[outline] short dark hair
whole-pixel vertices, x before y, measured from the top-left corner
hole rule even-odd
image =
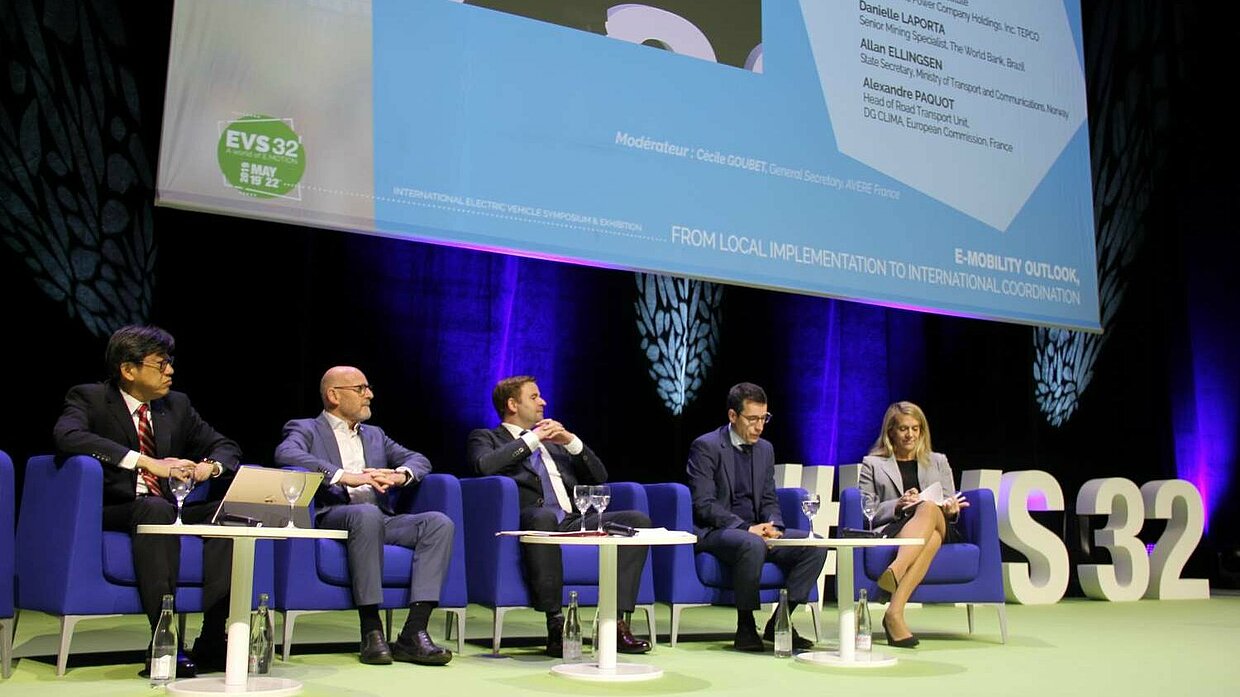
[[[492,397],[493,405],[498,415],[501,419],[507,415],[507,400],[519,398],[522,389],[525,384],[536,382],[534,376],[520,375],[502,379],[495,386]]]
[[[729,391],[727,397],[727,405],[729,409],[739,414],[743,411],[744,401],[750,401],[763,405],[767,404],[767,397],[765,391],[759,386],[755,384],[746,382],[735,384]]]
[[[171,357],[175,347],[175,340],[167,331],[155,326],[127,325],[117,330],[111,335],[105,353],[105,364],[109,379],[115,382],[120,379],[120,366],[124,363],[140,363],[149,354],[159,354]]]

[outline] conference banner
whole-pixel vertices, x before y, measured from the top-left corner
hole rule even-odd
[[[1080,13],[1075,0],[649,0],[177,0],[159,166],[160,204],[609,267],[653,272],[1006,321],[1098,331],[1099,319]]]

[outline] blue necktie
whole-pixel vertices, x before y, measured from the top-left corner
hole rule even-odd
[[[543,497],[543,506],[552,509],[556,512],[557,522],[562,522],[565,516],[565,512],[560,506],[551,481],[551,477],[542,459],[541,448],[534,448],[530,456],[530,461],[541,482]]]

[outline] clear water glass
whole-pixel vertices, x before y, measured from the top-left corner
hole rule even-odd
[[[877,512],[878,506],[878,499],[875,494],[868,492],[862,492],[862,511],[867,520],[867,529],[873,531],[873,520]]]
[[[809,520],[810,531],[812,532],[813,528],[813,521],[814,517],[819,511],[821,502],[821,498],[819,494],[809,494],[801,500],[801,505],[802,511]]]
[[[610,501],[610,488],[606,485],[596,485],[591,487],[590,497],[591,505],[596,511],[598,515],[598,521],[597,532],[603,532],[603,513],[608,506]]]
[[[591,485],[575,485],[573,488],[573,502],[581,516],[581,532],[586,532],[586,514],[592,504],[591,489]]]
[[[186,474],[184,480],[174,475],[170,477],[170,482],[171,490],[176,500],[177,506],[177,517],[174,525],[183,525],[181,514],[184,501],[192,490],[195,483],[193,479],[192,473]]]
[[[294,519],[294,506],[304,490],[306,478],[302,472],[294,471],[289,471],[284,474],[281,483],[281,490],[289,505],[290,511],[290,515],[286,528],[295,528]]]

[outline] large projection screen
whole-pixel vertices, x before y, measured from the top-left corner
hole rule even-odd
[[[1099,328],[1079,0],[650,0],[638,3],[592,0],[177,0],[158,175],[159,204],[611,267],[656,272],[968,316],[1088,330]]]

